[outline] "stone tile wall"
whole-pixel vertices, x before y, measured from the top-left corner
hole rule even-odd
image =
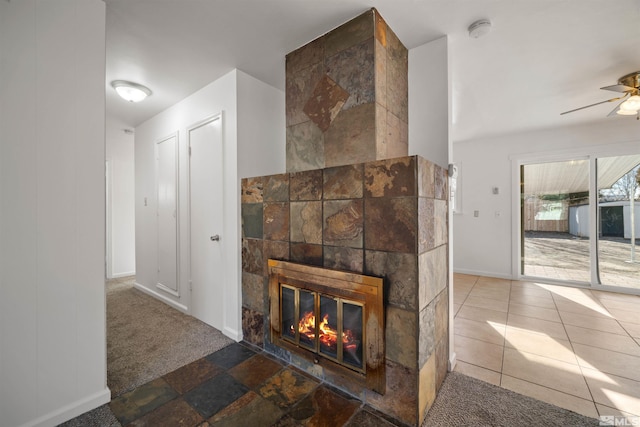
[[[377,409],[410,425],[418,425],[431,405],[447,371],[448,351],[448,248],[446,170],[418,156],[412,156],[242,180],[242,216],[243,230],[242,253],[242,307],[244,339],[288,361],[315,376],[358,397]],[[383,277],[385,281],[386,333],[386,370],[387,392],[383,395],[357,388],[339,374],[315,365],[270,343],[267,262],[269,258],[291,261]]]
[[[286,56],[286,165],[289,172],[310,170],[403,156],[408,155],[408,51],[374,8],[291,53]]]

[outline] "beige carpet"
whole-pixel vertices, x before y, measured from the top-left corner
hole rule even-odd
[[[599,426],[599,421],[546,403],[476,379],[456,372],[451,372],[447,376],[422,426],[455,427],[462,426],[485,427],[545,426],[579,427]]]
[[[107,382],[113,398],[222,348],[234,342],[216,329],[161,302],[147,295],[133,287],[134,277],[112,280],[107,283]]]

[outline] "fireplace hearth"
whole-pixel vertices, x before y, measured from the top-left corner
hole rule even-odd
[[[298,353],[312,362],[330,369],[339,370],[341,374],[349,376],[364,386],[381,394],[385,394],[384,336],[383,278],[270,259],[268,260],[271,340],[275,344]]]

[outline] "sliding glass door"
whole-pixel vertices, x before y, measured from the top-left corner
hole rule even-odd
[[[634,288],[640,290],[640,200],[640,154],[627,156],[580,158],[554,162],[524,164],[520,166],[520,274],[524,276],[591,285],[598,287]]]
[[[530,164],[521,166],[521,179],[522,257],[521,274],[555,280],[581,282],[590,282],[591,272],[589,244],[589,161],[584,159],[559,162]]]
[[[597,158],[598,203],[599,225],[598,234],[598,267],[600,284],[608,286],[625,287],[640,289],[640,221],[640,204],[638,200],[640,193],[640,155]]]

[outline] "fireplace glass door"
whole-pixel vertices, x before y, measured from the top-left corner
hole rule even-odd
[[[364,316],[363,304],[286,285],[281,285],[281,301],[282,337],[293,343],[358,371],[364,371],[363,345],[364,341],[363,314]]]
[[[282,329],[281,329],[283,337],[295,341],[297,334],[295,326],[297,317],[295,310],[296,306],[295,302],[296,293],[294,288],[287,287],[283,286],[281,289],[281,309]]]
[[[299,297],[298,325],[299,335],[299,344],[312,350],[312,351],[316,351],[316,343],[315,338],[317,335],[317,330],[315,312],[315,305],[316,293],[303,290],[297,290]]]
[[[360,369],[363,365],[363,309],[362,305],[343,301],[342,308],[343,332],[343,350],[342,359],[344,363]]]

